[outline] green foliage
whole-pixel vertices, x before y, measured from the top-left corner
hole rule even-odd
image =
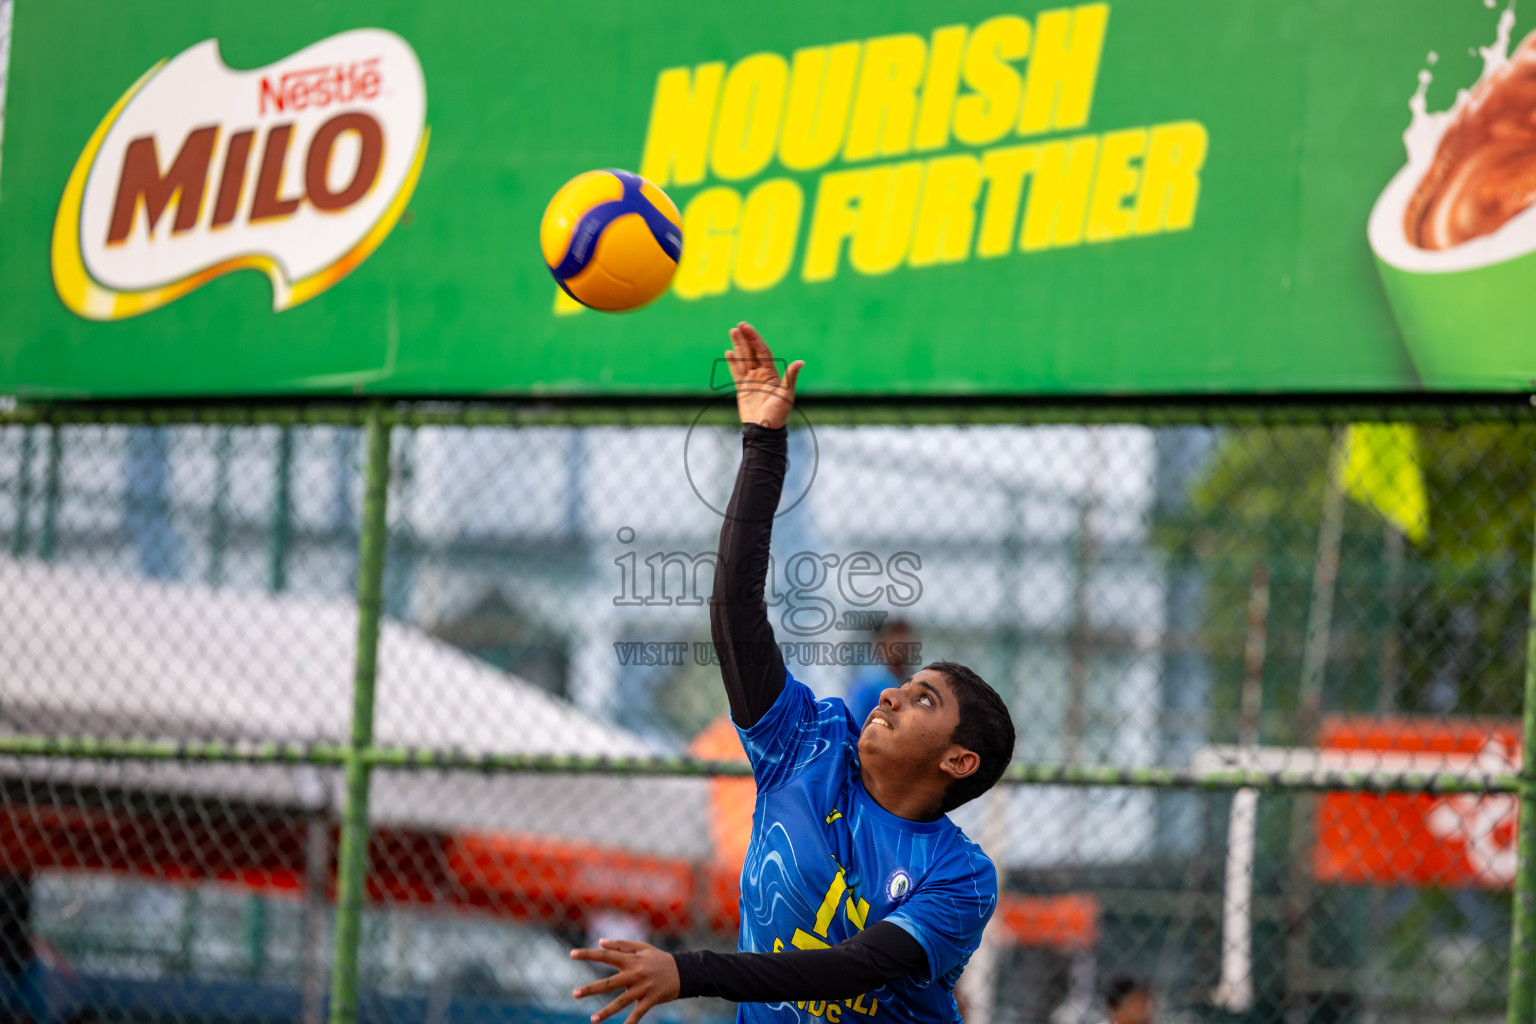
[[[1523,676],[1536,475],[1532,427],[1490,423],[1418,429],[1419,454],[1429,498],[1430,537],[1422,547],[1388,538],[1386,524],[1370,510],[1347,502],[1324,694],[1326,711],[1391,711],[1511,716],[1518,713]],[[1215,664],[1218,735],[1234,735],[1251,581],[1255,565],[1263,565],[1272,579],[1265,681],[1266,740],[1287,741],[1299,675],[1334,431],[1313,427],[1236,429],[1226,432],[1181,515],[1160,525],[1165,544],[1199,561],[1207,581],[1207,611],[1201,643]]]

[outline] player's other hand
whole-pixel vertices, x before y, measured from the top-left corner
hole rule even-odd
[[[617,968],[617,973],[575,989],[572,994],[577,1000],[592,995],[624,990],[601,1010],[591,1015],[590,1020],[597,1024],[633,1004],[624,1024],[635,1024],[653,1007],[677,999],[680,991],[679,973],[673,955],[648,944],[632,941],[602,939],[598,948],[573,949],[571,959],[600,962]]]
[[[773,429],[783,427],[787,421],[794,404],[796,381],[804,361],[798,360],[788,365],[784,374],[780,376],[771,351],[758,332],[749,323],[741,322],[729,332],[733,347],[725,355],[735,386],[741,422],[756,424]]]

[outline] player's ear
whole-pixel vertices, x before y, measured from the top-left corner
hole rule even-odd
[[[952,746],[946,754],[940,765],[940,769],[947,775],[956,780],[967,777],[975,773],[980,768],[980,758],[977,753],[964,747]]]

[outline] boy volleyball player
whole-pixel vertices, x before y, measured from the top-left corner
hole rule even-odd
[[[621,993],[590,1018],[595,1024],[631,1007],[625,1024],[635,1024],[650,1008],[677,998],[715,996],[737,1001],[740,1023],[875,1024],[886,1021],[952,1024],[960,1019],[952,990],[997,904],[997,876],[992,862],[944,814],[994,786],[1012,757],[1015,732],[1003,699],[973,672],[953,662],[936,662],[885,690],[865,721],[855,722],[840,699],[818,701],[807,686],[787,674],[763,602],[772,524],[787,466],[786,428],[801,360],[790,364],[781,379],[768,347],[754,329],[743,322],[731,331],[730,365],[743,427],[743,458],[722,529],[710,619],[733,718],[753,768],[757,794],[750,845],[741,877],[740,953],[666,952],[640,942],[602,940],[599,948],[573,950],[572,957],[613,965],[618,973],[579,988],[573,994]]]

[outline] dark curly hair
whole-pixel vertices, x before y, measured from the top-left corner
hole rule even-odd
[[[993,787],[1005,771],[1013,756],[1016,734],[1007,706],[1000,695],[978,675],[966,666],[950,661],[935,661],[924,669],[943,673],[958,701],[959,719],[950,741],[977,753],[980,759],[979,769],[969,776],[951,782],[940,811],[945,814],[981,795]]]
[[[1131,994],[1138,992],[1147,992],[1147,985],[1139,979],[1129,975],[1120,974],[1113,977],[1105,987],[1104,996],[1107,1007],[1112,1011],[1117,1010]]]

